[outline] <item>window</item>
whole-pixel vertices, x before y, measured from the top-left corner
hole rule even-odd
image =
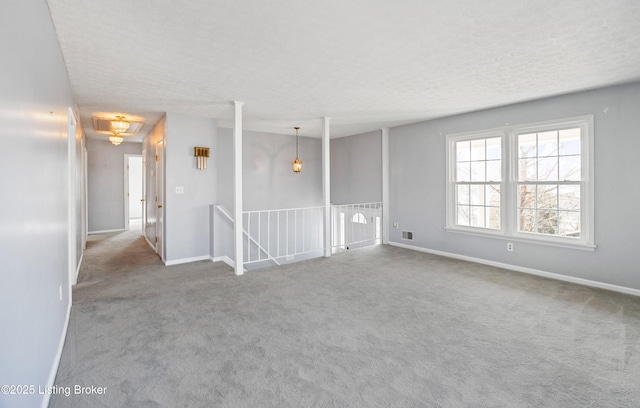
[[[567,246],[593,249],[593,201],[592,142],[593,116],[580,117],[527,125],[511,126],[479,132],[447,135],[447,229],[451,231],[495,236]]]
[[[455,141],[456,162],[455,177],[455,217],[457,225],[492,229],[499,230],[501,226],[501,210],[500,205],[501,189],[501,177],[502,150],[500,137],[484,137],[468,140]]]
[[[351,221],[353,223],[367,224],[367,223],[366,219],[362,213],[356,213],[352,216]]]

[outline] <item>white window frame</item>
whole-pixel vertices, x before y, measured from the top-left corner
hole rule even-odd
[[[594,229],[594,119],[593,114],[575,117],[518,125],[513,125],[479,131],[450,134],[446,135],[446,230],[451,232],[528,242],[593,251],[596,247]],[[540,132],[573,127],[581,127],[581,180],[579,184],[581,188],[580,205],[580,237],[564,237],[518,231],[517,196],[517,176],[518,152],[517,135],[530,132]],[[501,136],[502,142],[501,219],[501,230],[457,225],[456,214],[456,143],[460,141],[489,138]]]

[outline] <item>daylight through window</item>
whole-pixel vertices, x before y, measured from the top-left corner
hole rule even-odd
[[[447,229],[452,231],[503,236],[573,246],[593,247],[593,231],[592,142],[593,116],[581,117],[528,125],[512,126],[486,131],[447,135],[448,181],[447,190]]]

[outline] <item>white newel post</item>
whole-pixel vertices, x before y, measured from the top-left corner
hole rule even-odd
[[[234,101],[235,113],[235,122],[233,135],[234,157],[234,210],[233,208],[234,219],[235,275],[241,275],[244,273],[243,260],[243,244],[242,240],[243,234],[243,218],[242,213],[243,209],[242,180],[242,110],[243,102]]]
[[[323,189],[324,211],[324,257],[330,257],[332,249],[331,246],[331,217],[330,182],[330,117],[323,117],[322,153],[323,165]]]
[[[382,182],[382,242],[384,244],[389,244],[389,227],[390,223],[389,218],[389,128],[382,128]]]

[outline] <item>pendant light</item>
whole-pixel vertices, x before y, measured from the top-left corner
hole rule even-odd
[[[294,173],[299,173],[301,172],[303,163],[302,162],[298,157],[298,132],[300,128],[298,127],[293,127],[296,131],[296,156],[295,160],[291,162],[292,168]]]
[[[124,137],[119,134],[115,133],[113,133],[113,134],[109,136],[109,140],[113,145],[117,146],[123,142],[124,138]]]
[[[130,126],[130,122],[126,121],[124,116],[116,116],[116,120],[111,121],[111,128],[114,134],[118,134],[126,132],[129,128]]]

